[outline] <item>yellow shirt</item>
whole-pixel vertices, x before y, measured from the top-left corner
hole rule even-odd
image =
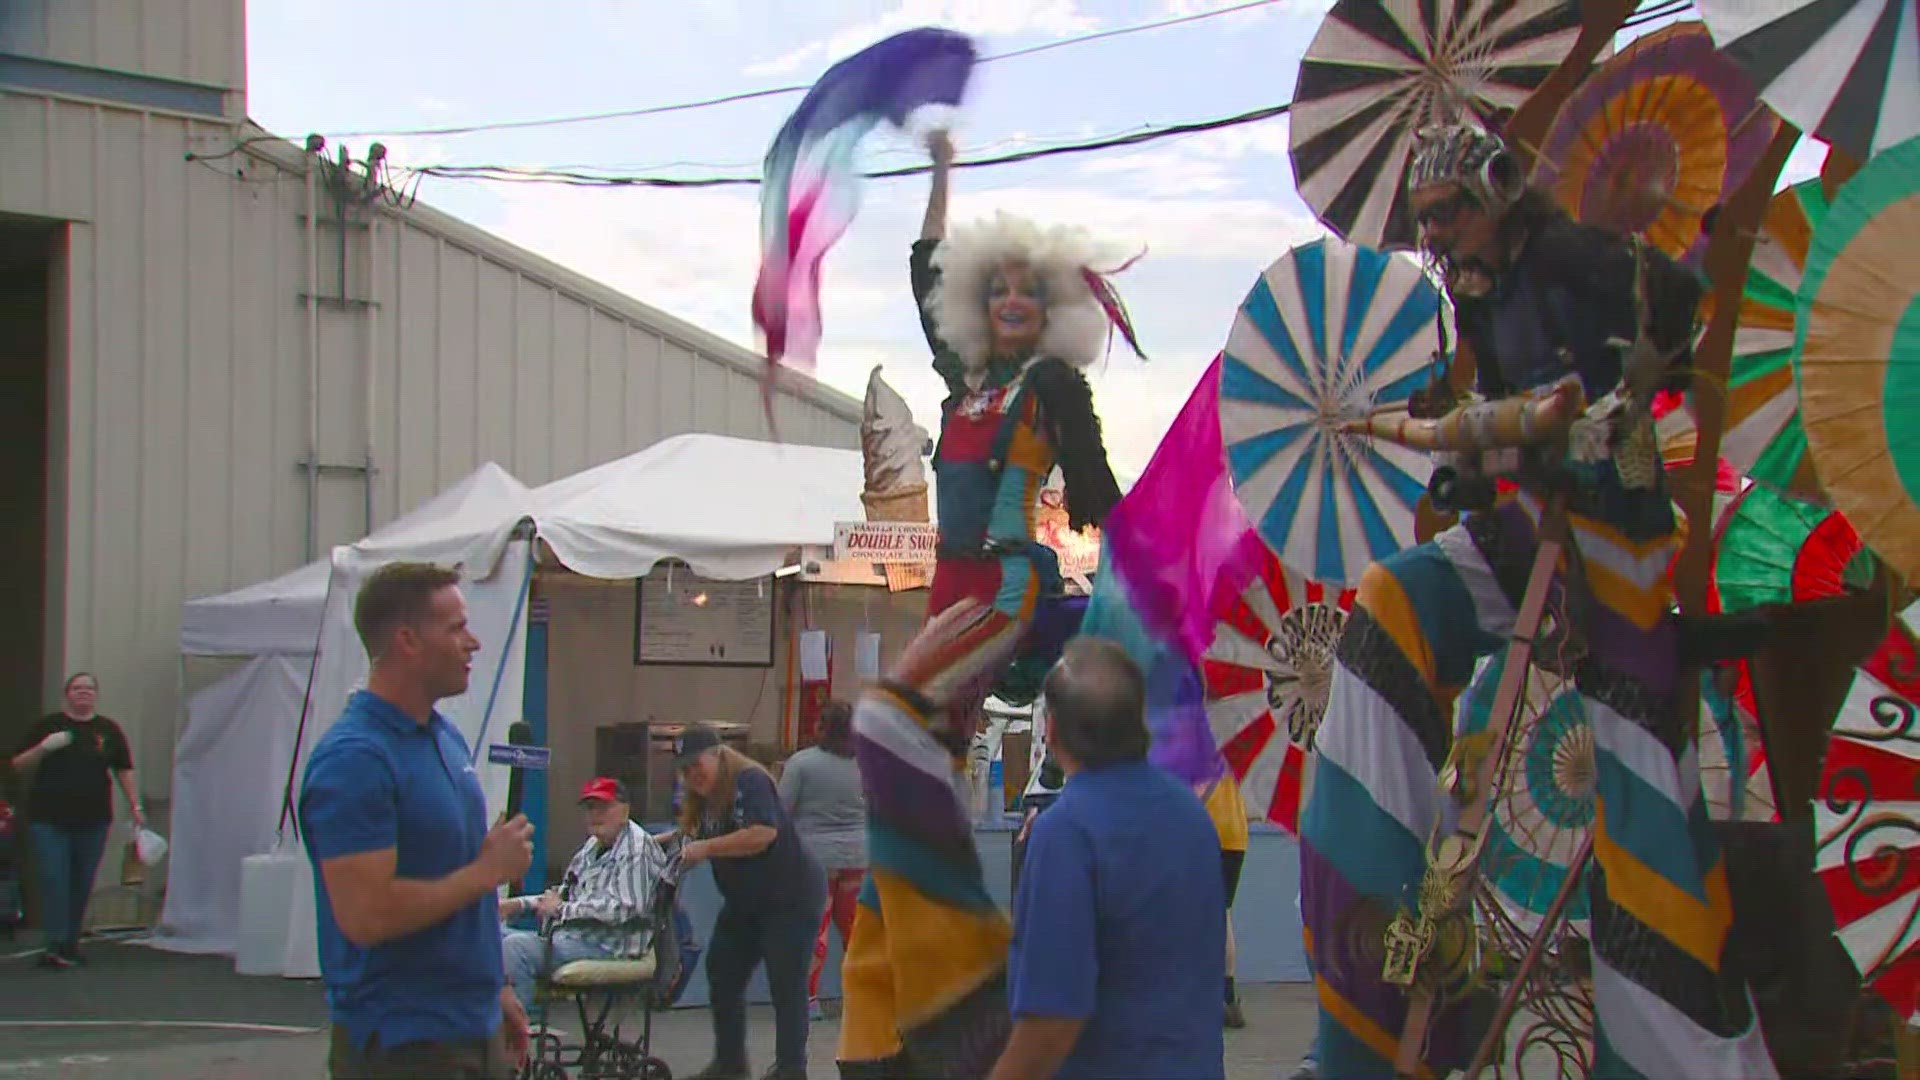
[[[1214,784],[1212,792],[1209,796],[1204,785],[1199,790],[1205,798],[1206,808],[1216,828],[1223,851],[1246,851],[1249,843],[1249,827],[1247,813],[1238,783],[1229,770]]]

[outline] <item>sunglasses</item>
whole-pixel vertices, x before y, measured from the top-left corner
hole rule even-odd
[[[1464,211],[1476,205],[1476,201],[1468,192],[1460,191],[1427,207],[1416,215],[1416,224],[1423,228],[1443,227],[1450,224]]]

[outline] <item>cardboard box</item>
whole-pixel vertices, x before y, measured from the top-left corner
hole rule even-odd
[[[1001,752],[1005,790],[1005,807],[1009,810],[1017,809],[1030,777],[1032,739],[1030,729],[1017,732],[1010,732],[1003,736]]]

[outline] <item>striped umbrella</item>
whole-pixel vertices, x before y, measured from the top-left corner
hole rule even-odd
[[[1811,239],[1828,209],[1820,180],[1812,179],[1775,194],[1768,208],[1751,256],[1732,352],[1721,453],[1735,468],[1754,480],[1803,500],[1823,504],[1828,501],[1806,452],[1806,437],[1800,421],[1799,396],[1792,365],[1796,300]],[[1712,318],[1711,292],[1703,300],[1702,321]]]
[[[1877,155],[1839,191],[1812,240],[1796,303],[1795,362],[1808,447],[1822,485],[1868,546],[1906,580],[1920,580],[1920,427],[1913,422],[1920,414],[1920,249],[1920,136]]]
[[[1418,237],[1403,191],[1414,131],[1430,123],[1473,119],[1496,131],[1505,116],[1519,107],[1572,49],[1582,26],[1577,4],[1555,0],[1337,0],[1302,59],[1291,108],[1290,151],[1297,191],[1329,229],[1355,243],[1389,250],[1414,248]]]
[[[1748,72],[1763,101],[1801,129],[1863,161],[1920,133],[1920,7],[1908,0],[1697,0],[1697,7],[1718,46]]]
[[[1426,380],[1437,345],[1438,292],[1412,259],[1324,238],[1293,249],[1268,268],[1242,303],[1224,351],[1220,383],[1222,432],[1236,493],[1262,537],[1287,567],[1311,579],[1335,585],[1355,585],[1366,565],[1411,543],[1415,510],[1432,469],[1427,455],[1338,429],[1342,421],[1405,402]]]
[[[1637,40],[1594,73],[1564,105],[1546,139],[1533,176],[1579,221],[1624,234],[1638,234],[1672,258],[1694,258],[1704,254],[1706,239],[1702,229],[1704,214],[1743,182],[1771,140],[1777,121],[1758,99],[1742,69],[1718,52],[1702,24],[1691,22],[1672,25]]]
[[[1308,581],[1285,569],[1269,551],[1260,572],[1244,591],[1220,609],[1215,635],[1202,661],[1208,720],[1224,760],[1234,773],[1250,808],[1291,833],[1297,833],[1310,756],[1329,696],[1334,652],[1356,594]]]

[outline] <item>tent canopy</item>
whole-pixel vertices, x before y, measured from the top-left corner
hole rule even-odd
[[[315,649],[331,572],[330,561],[322,558],[279,577],[219,595],[189,600],[183,605],[179,646],[183,654],[201,656],[311,655]],[[517,518],[523,510],[528,488],[500,466],[489,461],[460,481],[372,534],[370,540],[391,543],[433,528],[442,523]]]
[[[695,433],[667,438],[641,451],[532,490],[518,509],[489,517],[480,513],[444,518],[405,533],[382,533],[343,550],[346,559],[366,567],[404,558],[426,559],[463,566],[475,578],[489,574],[521,521],[527,519],[561,564],[584,576],[616,580],[643,577],[662,559],[682,559],[701,577],[738,581],[768,575],[787,563],[795,548],[831,544],[837,522],[863,520],[863,464],[860,452]]]

